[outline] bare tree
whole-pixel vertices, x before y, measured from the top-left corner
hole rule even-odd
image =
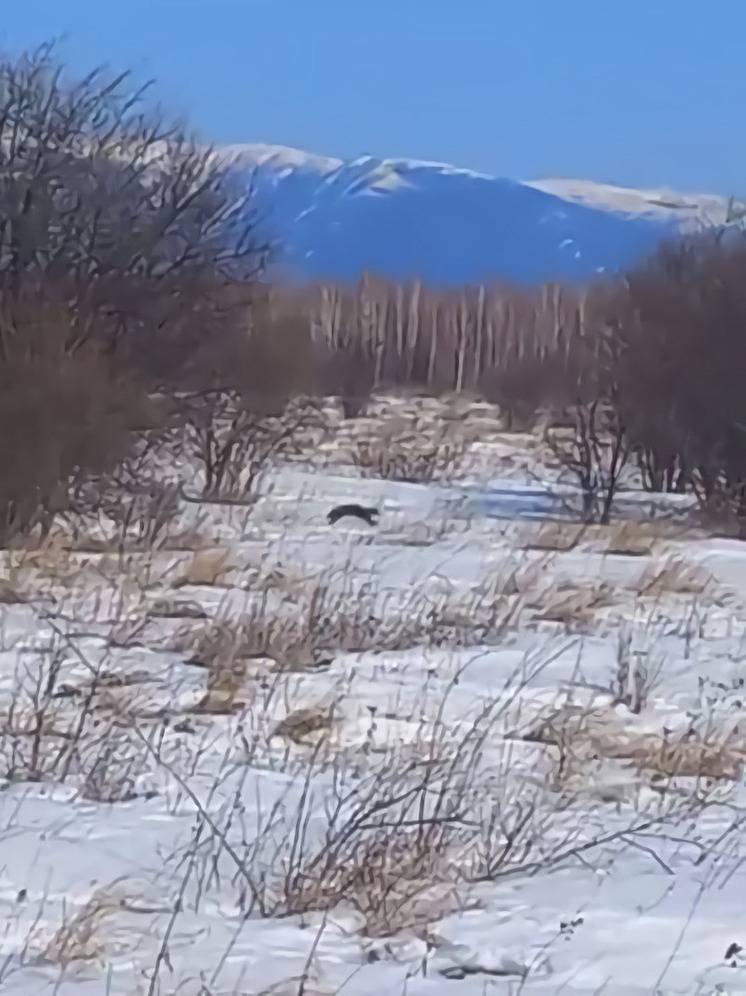
[[[117,75],[98,68],[81,80],[70,79],[56,58],[53,45],[46,44],[33,52],[0,60],[0,297],[4,311],[0,356],[7,352],[15,331],[15,311],[32,297],[53,295],[70,307],[71,324],[65,335],[65,348],[74,351],[94,338],[143,365],[152,364],[158,374],[173,373],[174,362],[186,367],[236,307],[246,305],[266,258],[266,247],[257,239],[250,178],[241,175],[211,148],[202,145],[179,124],[144,106],[149,86],[135,87],[128,72]]]
[[[129,74],[97,69],[82,79],[72,79],[57,58],[53,45],[46,44],[17,58],[0,58],[0,379],[3,389],[0,410],[0,445],[5,482],[0,492],[0,532],[5,541],[60,512],[86,477],[110,473],[130,452],[137,432],[155,425],[148,397],[155,387],[212,386],[244,378],[261,357],[246,349],[251,320],[249,312],[267,254],[257,232],[250,180],[213,149],[203,145],[180,124],[145,106],[148,86],[135,87]],[[253,382],[264,382],[261,370],[252,369]]]
[[[563,429],[549,429],[546,435],[546,441],[561,466],[573,476],[580,490],[583,522],[608,524],[611,518],[613,503],[630,453],[625,429],[614,406],[595,399],[589,402],[579,402],[568,412],[573,423],[569,434]]]
[[[728,508],[742,530],[746,529],[746,395],[743,389],[743,371],[746,360],[746,281],[746,233],[735,228],[704,234],[662,247],[648,263],[627,275],[613,303],[614,334],[618,345],[617,375],[619,395],[631,441],[644,462],[643,471],[653,486],[678,491],[691,486],[705,504]]]

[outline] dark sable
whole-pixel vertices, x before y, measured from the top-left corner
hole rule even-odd
[[[379,513],[376,508],[366,507],[356,504],[343,504],[334,508],[329,512],[327,517],[330,525],[334,524],[342,518],[347,517],[355,517],[362,520],[371,526],[376,526]]]

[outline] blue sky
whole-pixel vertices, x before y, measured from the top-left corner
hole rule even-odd
[[[0,0],[0,45],[8,52],[65,34],[61,49],[72,66],[82,71],[102,61],[158,79],[161,101],[188,117],[206,137],[218,141],[267,141],[347,157],[368,154],[437,159],[511,177],[576,176],[633,185],[666,185],[746,195],[746,0],[328,0]]]

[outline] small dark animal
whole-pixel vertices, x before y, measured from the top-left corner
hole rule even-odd
[[[330,525],[334,524],[342,518],[347,517],[355,517],[362,520],[371,526],[376,526],[379,513],[376,508],[366,507],[356,504],[344,504],[334,507],[328,514],[327,518]]]

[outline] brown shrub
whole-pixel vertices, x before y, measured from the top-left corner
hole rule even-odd
[[[142,391],[113,373],[108,362],[93,349],[85,348],[72,355],[53,343],[38,352],[13,351],[0,366],[0,460],[4,469],[0,486],[0,540],[4,545],[16,534],[41,525],[46,531],[55,512],[68,508],[72,490],[87,477],[105,474],[127,455],[133,445],[136,432],[156,416]]]
[[[195,348],[232,321],[232,310],[252,297],[252,282],[262,271],[267,249],[257,237],[250,182],[236,174],[231,163],[194,139],[179,121],[168,121],[156,107],[151,113],[144,105],[145,87],[134,85],[129,72],[116,76],[100,67],[81,79],[72,78],[49,43],[15,58],[0,57],[0,120],[13,126],[2,139],[3,182],[0,186],[0,294],[4,308],[23,295],[48,295],[51,287],[69,305],[74,318],[65,333],[65,346],[69,351],[93,340],[122,355],[139,369],[171,380],[190,366]]]
[[[741,376],[746,362],[746,280],[746,234],[734,231],[706,235],[663,247],[647,264],[630,273],[609,302],[608,315],[619,347],[616,371],[622,417],[639,456],[643,479],[647,486],[658,490],[681,491],[690,484],[705,502],[730,505],[736,517],[746,521],[746,448],[744,442],[746,403]]]

